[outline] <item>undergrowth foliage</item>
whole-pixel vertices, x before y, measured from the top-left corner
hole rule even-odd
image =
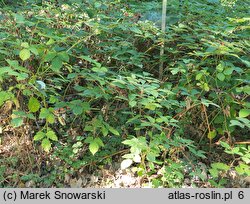
[[[190,185],[202,186],[208,180],[212,187],[231,186],[227,180],[229,171],[234,169],[241,177],[250,176],[249,165],[250,161],[249,138],[250,121],[249,80],[250,55],[249,28],[249,3],[243,0],[233,1],[203,1],[199,0],[183,1],[181,6],[177,1],[169,1],[167,16],[167,30],[162,34],[159,27],[161,3],[156,1],[145,1],[142,5],[136,1],[76,1],[30,1],[19,1],[20,7],[13,6],[13,1],[2,1],[0,12],[0,115],[0,186],[22,185],[12,183],[12,179],[18,177],[23,182],[32,180],[36,183],[44,182],[41,186],[62,185],[65,173],[71,174],[85,167],[108,164],[117,159],[121,164],[121,169],[132,168],[135,173],[153,187],[181,187],[186,178],[198,178],[201,182],[190,181]],[[5,150],[9,136],[33,141],[33,153],[42,155],[36,167],[22,168],[26,175],[16,173],[14,169],[18,168],[18,163],[26,163],[17,156],[4,159],[1,155],[19,148],[15,147]],[[162,81],[158,80],[158,68],[160,61],[164,62],[164,77]],[[165,46],[165,55],[160,60],[159,53],[163,41]],[[29,165],[33,166],[37,158],[29,155]],[[54,165],[48,165],[41,160],[47,160]],[[5,179],[8,174],[12,175],[10,181]],[[39,174],[46,177],[43,181],[39,178]],[[224,158],[220,158],[217,154],[225,154]],[[13,170],[6,171],[6,167]]]

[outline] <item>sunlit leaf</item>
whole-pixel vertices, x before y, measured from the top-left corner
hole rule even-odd
[[[14,127],[21,127],[19,126],[23,125],[23,118],[19,117],[17,118],[13,118],[11,121],[11,125]]]
[[[42,144],[41,145],[44,150],[44,151],[49,152],[51,148],[51,141],[50,143],[49,139],[46,139],[46,138],[42,140]]]
[[[31,55],[30,50],[26,49],[22,49],[24,50],[21,50],[19,54],[20,58],[24,61],[30,58]]]
[[[39,131],[39,133],[38,131],[34,137],[34,141],[38,141],[42,140],[45,136],[45,133],[41,131]]]
[[[122,161],[121,164],[121,168],[122,170],[127,168],[130,167],[133,162],[131,159],[126,159]]]
[[[215,138],[216,136],[216,130],[211,131],[209,132],[207,137],[211,140]]]
[[[36,97],[31,97],[29,100],[28,105],[29,111],[32,112],[37,112],[38,111],[40,107],[40,103],[39,103],[38,99],[34,98]]]
[[[93,140],[93,142],[92,140],[89,146],[89,149],[92,154],[95,155],[95,153],[99,150],[99,146],[97,142]]]
[[[54,141],[58,141],[58,137],[56,135],[54,131],[51,130],[47,132],[46,135],[48,139],[49,137],[49,139]]]
[[[250,114],[250,109],[241,109],[239,112],[239,117],[244,118],[249,116]]]

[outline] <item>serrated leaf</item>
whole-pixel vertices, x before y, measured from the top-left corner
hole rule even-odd
[[[133,162],[131,159],[126,159],[122,161],[121,164],[121,169],[123,170],[129,167],[130,167]]]
[[[95,142],[100,146],[98,147],[104,147],[104,144],[102,140],[98,137],[99,138],[95,138],[94,141]]]
[[[224,81],[225,79],[225,75],[223,73],[219,73],[216,75],[217,77],[220,81]]]
[[[156,157],[157,155],[156,154],[152,152],[148,152],[146,156],[147,160],[151,162],[155,162]]]
[[[58,56],[61,60],[65,62],[69,62],[69,56],[66,52],[62,52],[58,54]]]
[[[51,38],[47,41],[46,45],[51,45],[55,43],[55,41]]]
[[[51,113],[46,117],[46,121],[51,124],[53,124],[55,121],[55,116]]]
[[[145,105],[145,109],[146,108],[150,110],[155,110],[157,106],[156,107],[155,103],[148,103]]]
[[[133,107],[136,106],[137,102],[135,101],[129,101],[129,106]]]
[[[21,127],[19,126],[23,125],[23,118],[17,117],[19,118],[13,118],[11,121],[11,125],[14,127]]]
[[[2,106],[4,102],[8,100],[13,98],[13,94],[9,92],[1,91],[0,92],[0,108]]]
[[[56,72],[60,71],[60,70],[63,65],[63,61],[58,57],[56,57],[52,60],[51,69]]]
[[[19,56],[22,60],[23,61],[24,61],[30,58],[31,55],[30,50],[26,49],[24,49],[20,51]]]
[[[28,105],[29,111],[35,113],[33,112],[37,112],[40,108],[40,104],[38,100],[34,97],[31,97],[29,100]]]
[[[98,143],[93,140],[90,144],[89,147],[90,152],[91,152],[94,156],[95,154],[99,149],[99,147]]]
[[[227,76],[232,74],[234,70],[232,67],[227,67],[223,72],[224,75],[228,75]]]
[[[137,34],[142,34],[142,31],[137,27],[134,26],[130,28],[131,31]]]
[[[39,131],[39,133],[38,131],[34,137],[34,141],[38,141],[42,140],[45,136],[45,133],[41,131]]]
[[[48,138],[53,141],[58,141],[58,137],[56,135],[54,131],[51,130],[46,133],[47,138]]]
[[[196,80],[200,80],[204,74],[202,73],[198,73],[196,76]]]
[[[41,145],[44,150],[44,151],[49,152],[49,151],[51,148],[51,141],[50,143],[49,139],[46,139],[46,138],[42,140],[42,144]]]
[[[34,47],[30,47],[29,49],[33,54],[38,55],[39,54],[37,49]]]
[[[90,143],[95,139],[91,136],[88,136],[84,141],[86,143]]]
[[[27,42],[23,42],[22,44],[21,42],[21,47],[25,48],[29,48],[29,44]]]
[[[40,111],[39,117],[40,119],[44,119],[47,118],[50,113],[50,111],[48,109],[44,108],[43,107]]]
[[[248,117],[250,114],[250,109],[241,109],[239,112],[239,117],[242,118]]]
[[[211,131],[209,132],[207,137],[211,140],[216,137],[216,130]]]
[[[211,164],[212,168],[220,170],[225,170],[226,171],[230,169],[231,168],[227,165],[223,163],[217,162],[219,163],[215,163]]]
[[[56,52],[48,52],[45,57],[44,60],[44,61],[48,62],[55,58],[57,54]]]
[[[105,73],[109,70],[105,67],[94,67],[93,66],[92,71],[99,73]]]
[[[219,173],[217,169],[209,169],[209,171],[212,176],[212,177],[217,178]]]
[[[221,141],[220,140],[220,145],[226,149],[230,149],[231,148],[229,144],[225,142]]]
[[[210,89],[208,84],[206,83],[203,84],[203,89],[208,92]]]
[[[120,134],[117,130],[110,126],[107,127],[110,132],[117,136],[121,135]]]
[[[217,65],[216,69],[218,72],[222,72],[224,69],[224,62],[222,62],[218,65]]]
[[[108,129],[104,126],[103,125],[101,129],[103,136],[107,136],[108,134]]]

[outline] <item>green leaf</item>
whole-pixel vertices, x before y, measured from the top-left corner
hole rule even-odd
[[[26,49],[24,49],[20,51],[19,56],[22,60],[23,61],[24,61],[30,58],[31,55],[30,50]]]
[[[44,151],[49,152],[49,151],[51,148],[51,141],[50,143],[49,139],[46,139],[46,138],[42,140],[42,144],[41,145],[44,150]]]
[[[218,65],[217,65],[216,69],[218,72],[222,72],[224,69],[224,62],[222,62]]]
[[[46,117],[46,121],[51,124],[53,124],[55,121],[55,116],[51,113]]]
[[[33,54],[38,55],[39,54],[37,49],[34,47],[30,47],[29,49]]]
[[[63,66],[63,62],[59,57],[55,57],[52,61],[51,68],[53,71],[58,72],[59,72],[62,66]]]
[[[39,117],[40,119],[44,119],[48,117],[47,116],[51,113],[50,112],[48,109],[44,108],[42,108],[40,112]]]
[[[92,71],[99,73],[105,73],[109,70],[105,67],[94,67],[93,66]]]
[[[60,52],[58,55],[58,56],[61,60],[65,62],[69,62],[69,55],[65,52]]]
[[[99,146],[97,142],[94,140],[90,143],[89,148],[90,151],[94,156],[95,154],[99,149]]]
[[[29,111],[32,112],[37,112],[38,111],[40,107],[40,103],[39,102],[36,98],[32,97],[29,99],[28,105]]]
[[[120,134],[117,130],[110,126],[107,127],[110,132],[117,136],[121,135]]]
[[[228,75],[227,76],[232,74],[234,70],[232,67],[227,67],[223,72],[224,75]]]
[[[107,136],[108,134],[108,129],[104,126],[103,125],[101,129],[103,136]]]
[[[231,149],[230,145],[228,143],[221,141],[220,140],[220,145],[226,149]]]
[[[13,98],[13,94],[9,92],[1,91],[0,92],[0,108],[2,106],[4,102],[12,98]]]
[[[220,81],[224,81],[225,79],[225,75],[223,73],[219,73],[216,75],[217,77]]]
[[[155,103],[147,103],[145,106],[145,108],[151,110],[155,110],[157,106],[157,104]]]
[[[50,38],[47,42],[46,45],[51,45],[55,43],[54,39]]]
[[[34,141],[38,141],[42,140],[45,136],[45,133],[41,131],[39,131],[39,133],[38,131],[34,137]]]
[[[213,178],[217,178],[219,174],[218,170],[216,169],[209,169],[209,171]]]
[[[134,26],[130,28],[131,31],[137,34],[142,34],[142,31],[137,27]]]
[[[239,112],[239,117],[242,118],[248,117],[250,114],[250,109],[241,109]]]
[[[235,167],[235,169],[239,175],[245,175],[249,176],[250,174],[249,166],[241,163],[241,164]]]
[[[216,137],[216,130],[211,131],[209,132],[207,137],[211,140]]]
[[[74,115],[81,115],[83,112],[83,108],[80,103],[78,106],[76,103],[73,107],[72,105],[71,108],[73,112]]]
[[[227,165],[223,163],[217,162],[219,163],[215,163],[211,164],[211,165],[213,169],[224,170],[226,171],[230,169],[231,168]]]
[[[202,73],[198,73],[196,76],[196,80],[200,80],[204,74]]]
[[[208,92],[210,89],[208,84],[206,83],[203,84],[203,89]]]
[[[133,107],[136,106],[137,102],[135,101],[129,101],[129,106]]]
[[[242,128],[246,127],[244,125],[244,123],[243,125],[240,121],[236,120],[230,120],[230,126],[238,126]]]
[[[51,130],[47,132],[46,135],[48,139],[49,137],[49,139],[54,141],[58,141],[58,137],[56,135],[54,131]]]
[[[45,56],[44,61],[48,62],[55,58],[57,54],[56,52],[48,52]]]
[[[13,14],[13,16],[14,16],[17,23],[19,24],[23,24],[25,21],[25,17],[23,15],[17,14]]]
[[[148,152],[146,157],[148,161],[152,162],[156,162],[155,161],[157,155],[153,152]]]
[[[29,44],[27,42],[23,42],[22,44],[21,42],[21,47],[25,48],[29,48]]]
[[[14,127],[21,127],[19,126],[23,125],[23,118],[17,117],[19,118],[13,118],[11,121],[11,125]]]
[[[123,170],[129,167],[130,167],[133,162],[131,159],[126,159],[122,161],[121,164],[121,169]]]
[[[98,147],[104,147],[104,144],[102,140],[98,137],[99,138],[95,138],[94,141],[95,142],[100,146]]]
[[[93,137],[89,136],[83,141],[86,143],[90,143],[95,139]]]

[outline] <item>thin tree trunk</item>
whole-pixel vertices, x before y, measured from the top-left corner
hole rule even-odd
[[[163,0],[162,5],[162,21],[161,28],[163,34],[166,31],[166,16],[167,4],[167,0]],[[164,44],[164,40],[163,40],[160,51],[160,59],[159,74],[159,79],[162,80],[163,76],[163,70],[164,72],[163,66],[163,62],[162,58],[164,54],[164,49],[165,45]],[[163,37],[165,35],[161,36]]]

